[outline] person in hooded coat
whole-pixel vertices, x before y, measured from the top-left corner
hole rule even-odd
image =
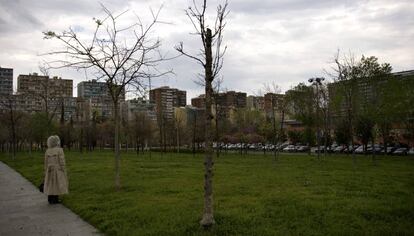
[[[63,150],[60,146],[60,139],[57,135],[48,137],[47,143],[48,149],[46,150],[44,162],[44,171],[45,175],[44,182],[44,193],[48,195],[48,203],[53,204],[59,203],[59,195],[66,194],[68,193],[68,180],[67,176],[65,159]]]

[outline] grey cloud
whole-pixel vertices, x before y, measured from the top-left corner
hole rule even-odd
[[[388,28],[388,29],[397,33],[413,33],[414,31],[412,26],[414,25],[414,2],[410,2],[412,3],[407,4],[391,9],[386,9],[382,8],[375,10],[371,10],[370,14],[361,14],[359,17],[359,22],[367,24],[377,27],[379,26]]]
[[[2,7],[0,10],[0,34],[11,34],[17,32],[23,32],[32,29],[32,30],[36,29],[41,30],[44,26],[45,22],[58,18],[66,16],[85,16],[91,18],[98,15],[102,10],[100,3],[104,4],[106,6],[111,10],[116,11],[120,9],[127,8],[129,5],[130,0],[109,0],[97,1],[75,0],[67,1],[69,0],[43,0],[39,1],[29,0],[0,0],[0,4]]]
[[[357,1],[325,0],[314,1],[304,0],[277,0],[279,1],[269,0],[256,1],[248,0],[239,0],[230,2],[231,6],[232,12],[250,14],[288,14],[292,14],[292,12],[307,11],[315,10],[319,11],[324,9],[333,8],[345,7],[350,8],[354,8],[360,4],[366,1]],[[296,17],[301,15],[291,15],[292,17]]]
[[[30,29],[37,28],[42,26],[42,22],[37,19],[32,13],[33,12],[20,5],[20,1],[13,1],[1,0],[0,3],[3,6],[0,10],[0,35],[4,35],[10,33],[19,32],[23,32]]]
[[[412,1],[400,1],[391,3],[386,1],[336,1],[330,0],[312,1],[298,0],[288,1],[264,0],[260,1],[248,0],[229,0],[230,13],[224,39],[228,49],[221,74],[224,78],[224,88],[252,93],[261,88],[263,83],[274,81],[285,90],[309,77],[323,75],[323,68],[329,68],[330,61],[338,48],[345,52],[349,50],[356,54],[375,55],[383,62],[390,62],[394,68],[412,69],[414,45],[410,42],[414,41],[413,16],[414,7]],[[12,22],[4,14],[0,14],[0,33],[1,51],[0,64],[15,67],[15,73],[29,73],[37,70],[37,62],[34,58],[34,50],[48,50],[47,46],[41,44],[41,30],[45,27],[54,27],[54,19],[75,16],[81,22],[67,22],[79,31],[86,33],[88,24],[81,19],[89,20],[94,16],[99,16],[101,12],[98,1],[75,0],[71,1],[53,0],[36,1],[22,0],[16,2],[12,7],[10,1],[0,0],[2,7],[0,11],[16,15],[23,15],[19,21]],[[191,0],[167,1],[162,12],[162,18],[175,24],[157,28],[153,35],[162,34],[163,52],[171,56],[176,54],[173,47],[182,41],[189,52],[198,53],[201,45],[199,37],[191,35],[192,29],[182,10],[191,4]],[[160,71],[174,69],[175,75],[170,75],[153,81],[153,86],[167,85],[187,90],[188,98],[194,97],[204,90],[193,81],[203,71],[202,67],[190,59],[183,57],[160,64]],[[158,6],[161,0],[129,1],[103,0],[104,4],[115,10],[130,8],[138,13],[145,10],[150,6]],[[75,79],[74,84],[86,79],[84,73],[77,73],[70,70],[58,70],[52,74]],[[222,0],[211,0],[209,6],[214,12],[214,5]],[[27,38],[40,38],[27,43]],[[12,31],[21,33],[15,34],[5,34]]]

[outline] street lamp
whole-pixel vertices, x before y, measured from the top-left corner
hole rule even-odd
[[[326,79],[322,77],[315,77],[317,78],[312,78],[308,79],[308,82],[312,85],[316,87],[316,111],[317,119],[319,116],[319,100],[320,102],[319,95],[319,88],[322,84],[322,80],[323,81]],[[320,121],[316,120],[317,128],[317,147],[318,159],[320,159],[320,131],[319,122]],[[325,151],[324,149],[325,153],[326,153],[326,150]],[[326,149],[326,146],[325,148]]]
[[[322,81],[323,81],[326,79],[322,77],[317,77],[315,78],[311,78],[308,80],[310,84],[311,82],[312,84],[313,85],[317,85],[315,86],[322,85]]]

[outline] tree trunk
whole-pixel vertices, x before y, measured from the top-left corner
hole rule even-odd
[[[277,161],[277,142],[278,142],[277,138],[276,129],[275,110],[274,105],[275,107],[274,100],[274,95],[272,94],[271,104],[272,106],[272,120],[273,132],[273,136],[274,156],[274,160]]]
[[[206,108],[205,119],[205,163],[204,161],[205,168],[204,199],[204,210],[202,218],[200,222],[201,226],[205,228],[209,228],[215,223],[213,213],[213,159],[212,136],[211,128],[212,126],[212,97],[213,93],[212,84],[213,80],[212,63],[212,39],[211,30],[207,28],[205,40],[206,49],[205,82],[205,94],[206,100],[205,104]]]
[[[196,114],[196,110],[194,110],[194,119],[193,132],[192,147],[193,157],[195,157],[196,139],[196,124],[197,126],[196,121],[197,117]]]
[[[177,153],[181,152],[180,151],[180,139],[179,128],[178,125],[176,131],[178,132],[176,133],[177,137],[176,136],[177,140]]]
[[[217,97],[214,103],[215,103],[215,133],[216,147],[216,157],[218,158],[220,154],[221,149],[221,145],[219,143],[219,123],[218,125],[219,119],[219,113],[218,108]],[[215,95],[218,96],[218,95],[219,94]],[[218,90],[217,93],[219,92]]]
[[[376,153],[375,148],[374,144],[375,146],[375,140],[373,136],[372,141],[372,160],[374,165],[376,165],[376,154],[375,151]]]
[[[119,112],[118,101],[114,101],[114,110],[115,130],[115,135],[114,139],[115,153],[115,187],[118,192],[121,188],[120,181],[120,159],[119,140],[119,122],[120,124],[119,117]]]
[[[10,115],[11,121],[12,137],[12,159],[15,159],[16,153],[16,135],[17,137],[16,133],[15,120],[12,108],[11,109]]]

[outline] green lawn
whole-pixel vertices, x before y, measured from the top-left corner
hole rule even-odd
[[[91,153],[65,152],[70,182],[70,194],[63,198],[64,204],[107,235],[282,235],[414,235],[414,157],[381,157],[375,166],[369,157],[358,156],[355,167],[350,156],[330,156],[321,161],[306,155],[283,155],[276,163],[271,156],[256,155],[240,156],[232,154],[224,155],[215,160],[214,195],[216,224],[211,231],[205,232],[200,228],[198,222],[201,216],[203,205],[203,160],[201,155],[195,157],[187,154],[157,154],[136,156],[132,153],[122,155],[121,173],[122,191],[114,192],[113,154],[109,152],[98,152]],[[31,158],[22,152],[14,161],[4,154],[0,154],[0,159],[21,173],[36,185],[41,182],[43,157],[39,152]]]

